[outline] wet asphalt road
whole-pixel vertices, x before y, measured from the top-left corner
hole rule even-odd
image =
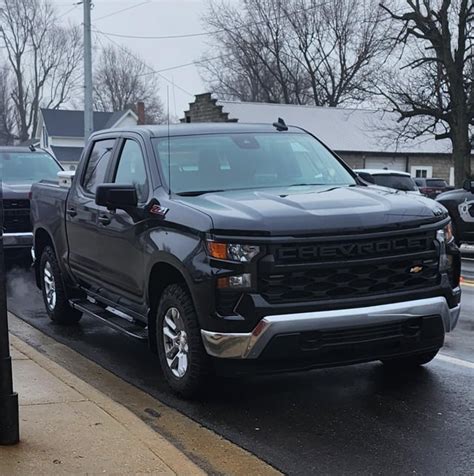
[[[72,328],[54,326],[48,321],[39,292],[34,287],[32,274],[24,269],[12,268],[9,272],[9,309],[30,324],[167,404],[250,451],[285,473],[297,475],[316,474],[474,474],[474,367],[468,363],[474,363],[474,287],[463,286],[463,310],[458,328],[447,339],[443,353],[456,359],[438,359],[415,373],[392,375],[385,373],[381,364],[374,363],[288,375],[262,377],[237,381],[221,380],[215,383],[201,402],[187,402],[177,399],[168,389],[161,378],[156,357],[150,353],[145,345],[128,338],[88,317],[83,318],[79,326]]]

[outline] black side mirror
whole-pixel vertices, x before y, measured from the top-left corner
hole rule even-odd
[[[364,172],[358,172],[357,175],[364,181],[373,184],[375,184],[375,181],[371,174]]]
[[[138,200],[136,188],[132,185],[124,184],[102,184],[97,187],[96,192],[95,201],[97,205],[106,207],[111,210],[120,209],[126,210],[137,206]]]
[[[463,189],[472,193],[474,193],[474,181],[470,180],[465,180],[463,184]]]

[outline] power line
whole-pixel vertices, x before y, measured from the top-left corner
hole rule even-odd
[[[175,35],[153,36],[131,35],[109,32],[105,32],[101,31],[100,33],[108,36],[127,39],[157,40],[172,39],[191,38],[205,36],[211,36],[218,33],[229,32],[233,31],[233,29],[227,28],[222,28],[214,31],[183,34]],[[328,4],[329,3],[319,3],[321,4],[314,5],[304,9],[295,10],[295,11],[291,13],[305,13],[314,9],[319,8]],[[246,24],[246,26],[256,26],[267,23],[270,20],[279,18],[276,16],[274,17],[256,22],[251,22]]]
[[[126,11],[128,11],[150,3],[150,0],[147,0],[143,2],[135,5],[133,5],[102,16],[93,20],[96,22],[109,17],[117,15]]]
[[[155,36],[149,36],[129,35],[113,33],[105,32],[100,32],[109,36],[120,38],[133,39],[154,40],[171,39],[190,38],[195,37],[206,36],[225,31],[226,30],[217,30],[212,32],[206,32],[185,34],[179,35]]]
[[[159,71],[155,70],[150,66],[142,59],[138,56],[134,54],[130,51],[114,40],[101,32],[97,30],[94,32],[101,34],[106,37],[109,41],[115,45],[121,50],[135,59],[145,66],[146,68],[150,70],[150,73],[145,73],[139,76],[143,76],[147,74],[156,74],[170,84],[192,97],[194,97],[194,94],[185,89],[169,79],[163,75]]]
[[[57,17],[56,20],[56,21],[66,16],[70,13],[75,9],[76,9],[79,4],[79,2],[74,4],[73,5],[69,10],[68,10],[62,14]]]

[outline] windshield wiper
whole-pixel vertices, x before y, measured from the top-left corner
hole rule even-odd
[[[199,196],[208,193],[216,193],[223,192],[226,190],[204,190],[200,191],[187,191],[176,193],[176,195],[188,197]]]
[[[298,183],[296,184],[292,184],[287,187],[305,186],[317,186],[328,185],[330,184],[316,183]]]

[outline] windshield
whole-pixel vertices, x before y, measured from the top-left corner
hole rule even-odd
[[[209,191],[226,191],[230,190],[311,185],[352,185],[356,182],[349,173],[326,148],[311,136],[299,133],[257,133],[253,134],[214,134],[154,139],[154,143],[167,183],[170,177],[170,188],[172,192],[184,194],[197,194]]]
[[[57,174],[61,169],[57,162],[48,154],[35,152],[0,152],[1,176],[2,180],[6,183],[15,184],[31,184],[40,181],[44,179],[53,180],[57,179]]]
[[[417,189],[414,181],[411,177],[393,174],[394,175],[384,174],[378,175],[372,175],[375,182],[378,185],[396,189],[404,191],[416,191]]]

